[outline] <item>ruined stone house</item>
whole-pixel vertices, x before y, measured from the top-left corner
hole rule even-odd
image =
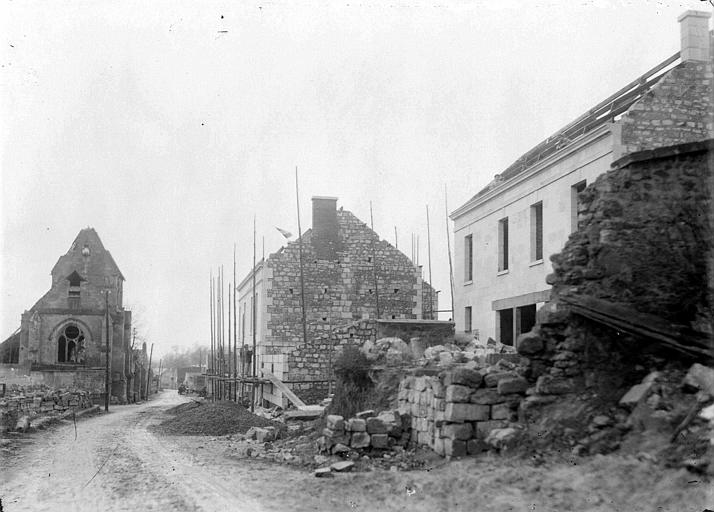
[[[714,135],[714,122],[712,116],[712,37],[708,26],[711,13],[687,10],[679,19],[681,32],[681,50],[612,95],[520,157],[517,161],[495,177],[491,183],[452,213],[455,237],[455,319],[457,331],[477,332],[482,340],[491,337],[512,346],[520,333],[530,332],[536,320],[536,309],[549,299],[550,291],[546,278],[553,270],[548,257],[561,249],[568,238],[578,227],[578,214],[582,207],[582,191],[600,175],[608,170],[612,162],[632,152],[707,139]]]
[[[422,270],[406,256],[386,241],[350,212],[337,207],[337,197],[312,197],[312,228],[302,235],[307,333],[307,344],[303,339],[299,247],[297,241],[291,242],[255,266],[255,300],[257,352],[257,368],[288,382],[298,395],[306,396],[316,389],[326,391],[328,375],[322,362],[331,354],[330,331],[363,319],[435,319],[438,304],[436,291],[422,278]],[[253,270],[238,285],[238,344],[252,346],[253,324]],[[283,406],[282,394],[271,386],[265,386],[264,399]]]
[[[90,227],[80,231],[67,253],[61,256],[51,271],[52,280],[50,290],[22,315],[20,330],[3,343],[3,353],[9,354],[7,363],[18,367],[23,376],[34,384],[44,384],[54,388],[74,388],[87,391],[96,398],[103,397],[105,386],[105,361],[107,332],[111,349],[111,395],[121,402],[126,402],[133,388],[132,358],[130,352],[131,312],[123,308],[123,284],[125,279],[109,251],[105,249],[96,231]],[[105,302],[108,302],[109,322],[108,331]]]

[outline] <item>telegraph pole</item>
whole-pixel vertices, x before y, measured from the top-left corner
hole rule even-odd
[[[105,412],[108,412],[109,408],[110,394],[110,386],[111,388],[110,379],[110,330],[109,325],[110,321],[108,297],[110,292],[107,288],[104,292],[105,298],[105,313],[106,335],[106,347],[105,370]]]
[[[150,355],[148,364],[147,373],[147,386],[146,390],[147,390],[146,400],[148,401],[150,396],[150,392],[151,372],[151,364],[153,353],[153,346],[154,344],[152,343],[150,351]]]

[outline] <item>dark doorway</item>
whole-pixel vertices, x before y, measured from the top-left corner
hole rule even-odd
[[[536,306],[537,305],[533,304],[525,306],[519,307],[518,306],[517,311],[519,319],[518,334],[526,333],[530,331],[534,326],[536,321]]]
[[[503,344],[512,346],[514,342],[513,337],[513,309],[510,308],[497,311],[500,330],[499,337],[500,337],[499,341]]]

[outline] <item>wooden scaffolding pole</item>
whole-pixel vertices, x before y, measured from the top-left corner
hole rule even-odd
[[[298,176],[298,169],[296,165],[295,174],[296,196],[297,217],[298,225],[299,264],[300,268],[301,303],[302,309],[303,344],[307,345],[307,333],[306,310],[306,306],[304,284],[304,271],[303,254],[302,235],[300,219],[299,193]]]
[[[451,318],[455,322],[454,290],[454,281],[452,260],[450,243],[449,222],[448,210],[447,191],[446,184],[444,184],[444,194],[445,218],[447,241],[447,247],[450,275],[451,308],[452,315]]]
[[[233,366],[233,374],[234,382],[237,376],[237,366],[238,362],[237,353],[237,315],[236,292],[237,283],[236,282],[236,245],[234,242],[233,261],[233,280],[234,284],[232,289],[233,301],[233,315],[234,313],[233,322],[233,355],[234,359]],[[238,390],[236,381],[234,383],[234,401],[237,401],[237,394]]]
[[[252,287],[252,332],[253,342],[252,365],[252,375],[254,380],[251,386],[251,412],[254,412],[255,408],[256,391],[255,386],[255,379],[257,376],[257,349],[256,326],[257,313],[256,294],[256,217],[254,213],[253,234],[253,264]]]
[[[430,235],[430,231],[429,208],[427,203],[426,208],[427,232],[428,265],[429,275],[428,299],[429,301],[429,319],[433,319],[433,288],[432,273],[431,256]]]
[[[376,243],[374,237],[372,239],[372,259],[373,269],[374,287],[375,297],[376,315],[376,319],[380,318],[379,296],[378,283],[377,259],[376,256]],[[370,200],[370,213],[371,229],[374,235],[376,235],[377,239],[379,238],[374,229],[373,214],[372,203]]]

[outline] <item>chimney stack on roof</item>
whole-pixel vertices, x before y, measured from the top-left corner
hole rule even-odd
[[[688,10],[679,16],[681,39],[681,47],[680,54],[682,62],[691,61],[711,61],[711,54],[709,28],[709,19],[712,13],[701,11]]]
[[[318,259],[325,260],[336,260],[339,247],[339,240],[336,207],[337,197],[312,196],[312,243]]]

